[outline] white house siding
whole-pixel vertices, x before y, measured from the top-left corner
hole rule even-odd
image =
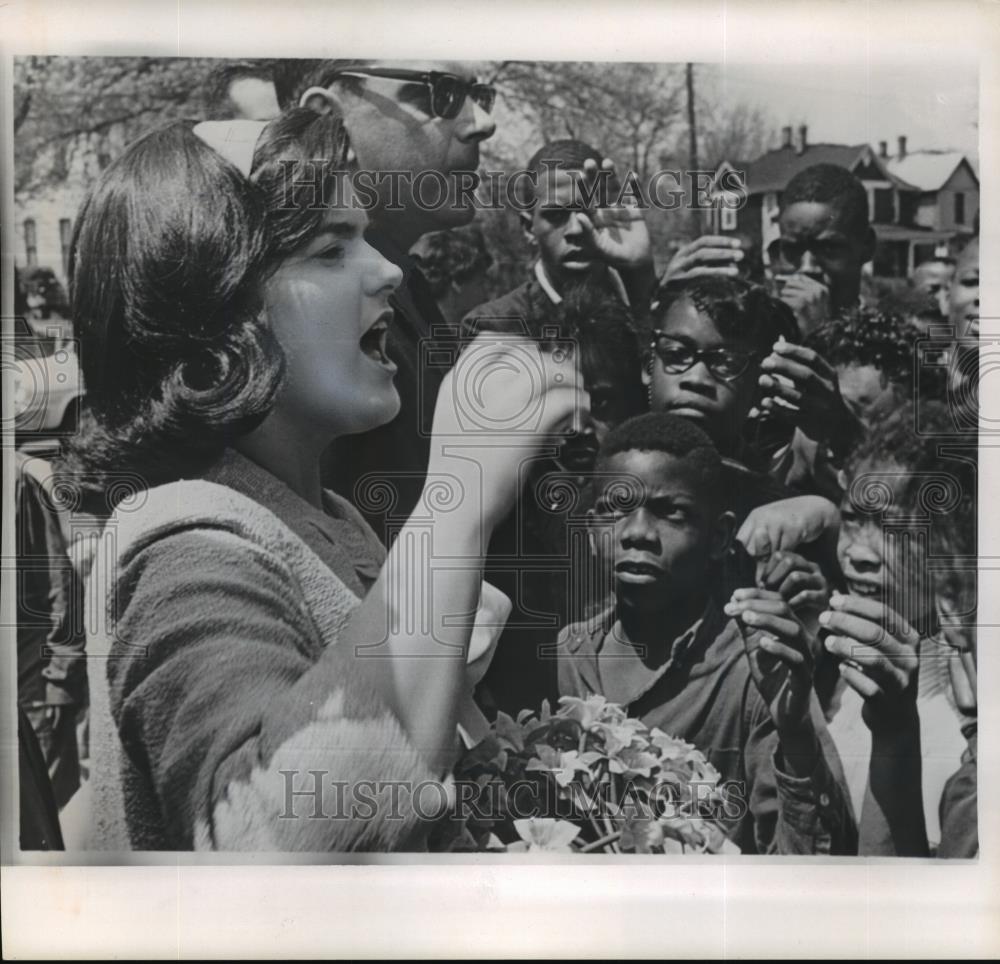
[[[926,192],[921,194],[915,218],[916,224],[920,226],[935,229],[938,227],[939,214],[939,205],[938,194],[935,192]]]
[[[15,263],[20,269],[28,266],[24,222],[33,218],[36,226],[37,253],[36,265],[52,268],[64,287],[67,282],[63,263],[59,221],[69,219],[71,231],[75,223],[79,208],[89,186],[93,184],[99,173],[98,159],[83,145],[73,152],[68,175],[61,182],[40,186],[29,192],[14,194],[14,224],[15,234],[14,249]],[[43,167],[48,157],[43,156],[36,163]]]
[[[22,269],[27,266],[27,255],[25,225],[25,220],[34,220],[37,249],[36,265],[51,267],[63,285],[67,283],[63,262],[60,229],[60,221],[67,218],[70,222],[70,230],[74,226],[82,192],[73,189],[66,185],[58,185],[28,199],[15,199],[14,212],[15,241],[14,246],[15,264]]]
[[[937,194],[938,228],[946,230],[959,230],[971,232],[976,214],[979,209],[979,188],[975,180],[964,165],[960,165]],[[965,219],[960,225],[956,223],[954,217],[954,196],[959,191],[965,194]]]

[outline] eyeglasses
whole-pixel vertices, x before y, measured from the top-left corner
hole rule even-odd
[[[840,260],[847,256],[850,246],[847,241],[838,239],[817,239],[801,242],[794,242],[783,238],[773,243],[769,251],[772,261],[779,259],[789,265],[798,267],[801,263],[806,251],[810,252],[817,261],[824,262]]]
[[[719,347],[707,349],[699,349],[669,336],[659,331],[655,331],[652,349],[661,362],[665,373],[679,374],[689,370],[701,360],[714,377],[729,382],[739,377],[745,372],[752,362],[760,358],[759,354]]]
[[[487,113],[491,113],[496,99],[496,89],[492,86],[474,80],[468,81],[454,74],[434,71],[424,72],[405,69],[383,68],[364,69],[340,71],[334,76],[374,77],[398,80],[427,86],[430,93],[431,116],[442,119],[454,119],[461,111],[467,98],[471,99]]]

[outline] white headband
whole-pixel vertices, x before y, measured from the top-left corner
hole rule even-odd
[[[197,124],[193,129],[193,133],[219,154],[233,164],[248,179],[252,168],[255,147],[262,131],[268,121],[238,119],[237,120],[207,121]]]

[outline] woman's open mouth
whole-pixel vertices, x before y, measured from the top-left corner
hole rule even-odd
[[[386,369],[395,372],[396,366],[389,357],[386,350],[389,326],[393,318],[392,310],[385,310],[361,337],[359,342],[362,352],[368,357]]]

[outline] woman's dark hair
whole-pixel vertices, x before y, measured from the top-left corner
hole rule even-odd
[[[313,232],[323,216],[322,204],[302,204],[304,187],[317,176],[302,166],[325,164],[324,178],[345,165],[347,143],[339,118],[296,109],[266,125],[258,141],[250,180],[193,133],[191,121],[172,122],[134,142],[107,170],[80,208],[70,252],[71,297],[90,412],[67,452],[68,468],[99,487],[120,470],[140,474],[149,486],[199,473],[233,440],[257,426],[270,411],[283,375],[284,357],[262,311],[261,287],[268,271]]]

